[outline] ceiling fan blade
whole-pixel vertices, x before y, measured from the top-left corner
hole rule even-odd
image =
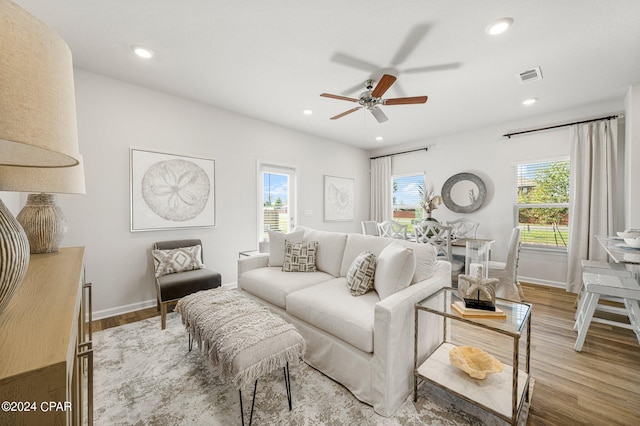
[[[417,46],[423,39],[432,25],[426,24],[421,24],[412,28],[408,34],[400,47],[391,61],[391,65],[396,66],[402,63],[407,59]]]
[[[357,107],[350,110],[344,112],[335,116],[330,118],[331,120],[335,120],[347,115],[356,111],[362,108],[363,107]]]
[[[341,92],[341,94],[346,96],[347,95],[358,92],[362,92],[363,90],[363,84],[362,82]]]
[[[337,52],[331,57],[331,61],[354,68],[359,69],[364,71],[373,72],[377,71],[379,68],[377,65],[364,61],[349,55]]]
[[[372,92],[370,96],[377,98],[381,97],[391,86],[396,81],[396,77],[388,74],[384,74]]]
[[[357,99],[343,96],[330,94],[326,93],[323,93],[319,96],[335,99],[349,101],[354,102],[358,102],[359,100]]]
[[[459,63],[447,63],[449,64],[444,64],[428,66],[418,67],[406,69],[401,71],[402,73],[411,74],[426,72],[448,70],[459,68],[462,65]]]
[[[429,96],[417,96],[415,97],[395,98],[383,100],[383,105],[396,105],[417,104],[426,103]]]
[[[381,109],[377,108],[372,108],[371,111],[372,115],[376,118],[379,123],[382,123],[388,120],[388,118]]]

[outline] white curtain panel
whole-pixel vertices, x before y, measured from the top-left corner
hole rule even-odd
[[[382,222],[387,220],[391,220],[392,200],[391,173],[391,156],[371,160],[371,181],[370,214],[370,219],[378,222]]]
[[[571,127],[570,161],[571,165],[569,235],[567,291],[578,293],[582,285],[581,260],[586,259],[607,261],[607,254],[594,237],[614,234],[614,216],[616,185],[617,147],[617,119],[588,123]]]

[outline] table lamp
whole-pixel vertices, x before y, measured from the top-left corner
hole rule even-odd
[[[79,158],[72,59],[69,48],[62,38],[43,23],[9,0],[0,0],[0,166],[39,168],[52,168],[78,166]],[[29,262],[30,254],[29,244],[24,230],[0,200],[0,313],[4,310],[23,279]],[[25,182],[16,178],[16,187],[12,190],[24,190],[18,185],[18,181]]]

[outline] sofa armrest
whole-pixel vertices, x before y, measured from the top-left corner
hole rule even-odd
[[[269,257],[269,253],[260,253],[255,255],[242,257],[238,259],[237,266],[237,274],[238,280],[242,274],[247,271],[268,266]]]
[[[372,383],[374,396],[374,401],[378,401],[375,408],[378,413],[389,416],[395,412],[413,388],[415,321],[414,305],[442,288],[451,286],[451,264],[446,261],[438,261],[432,277],[414,284],[378,302],[375,308],[374,331],[373,378]],[[418,354],[420,360],[426,353],[432,351],[442,341],[443,333],[442,321],[439,317],[427,325],[422,324],[421,329],[427,332],[421,333]]]

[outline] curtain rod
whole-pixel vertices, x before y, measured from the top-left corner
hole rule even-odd
[[[582,124],[597,121],[609,120],[618,118],[620,115],[612,115],[609,116],[591,119],[582,121],[578,121],[569,123],[556,125],[533,129],[509,133],[502,135],[504,137],[511,138],[511,136],[523,134],[528,133],[541,131],[563,127],[565,127],[578,124]]]
[[[422,148],[405,151],[389,154],[372,157],[370,157],[370,160],[381,158],[398,155],[404,154],[421,151],[428,151],[429,147],[426,147]]]

